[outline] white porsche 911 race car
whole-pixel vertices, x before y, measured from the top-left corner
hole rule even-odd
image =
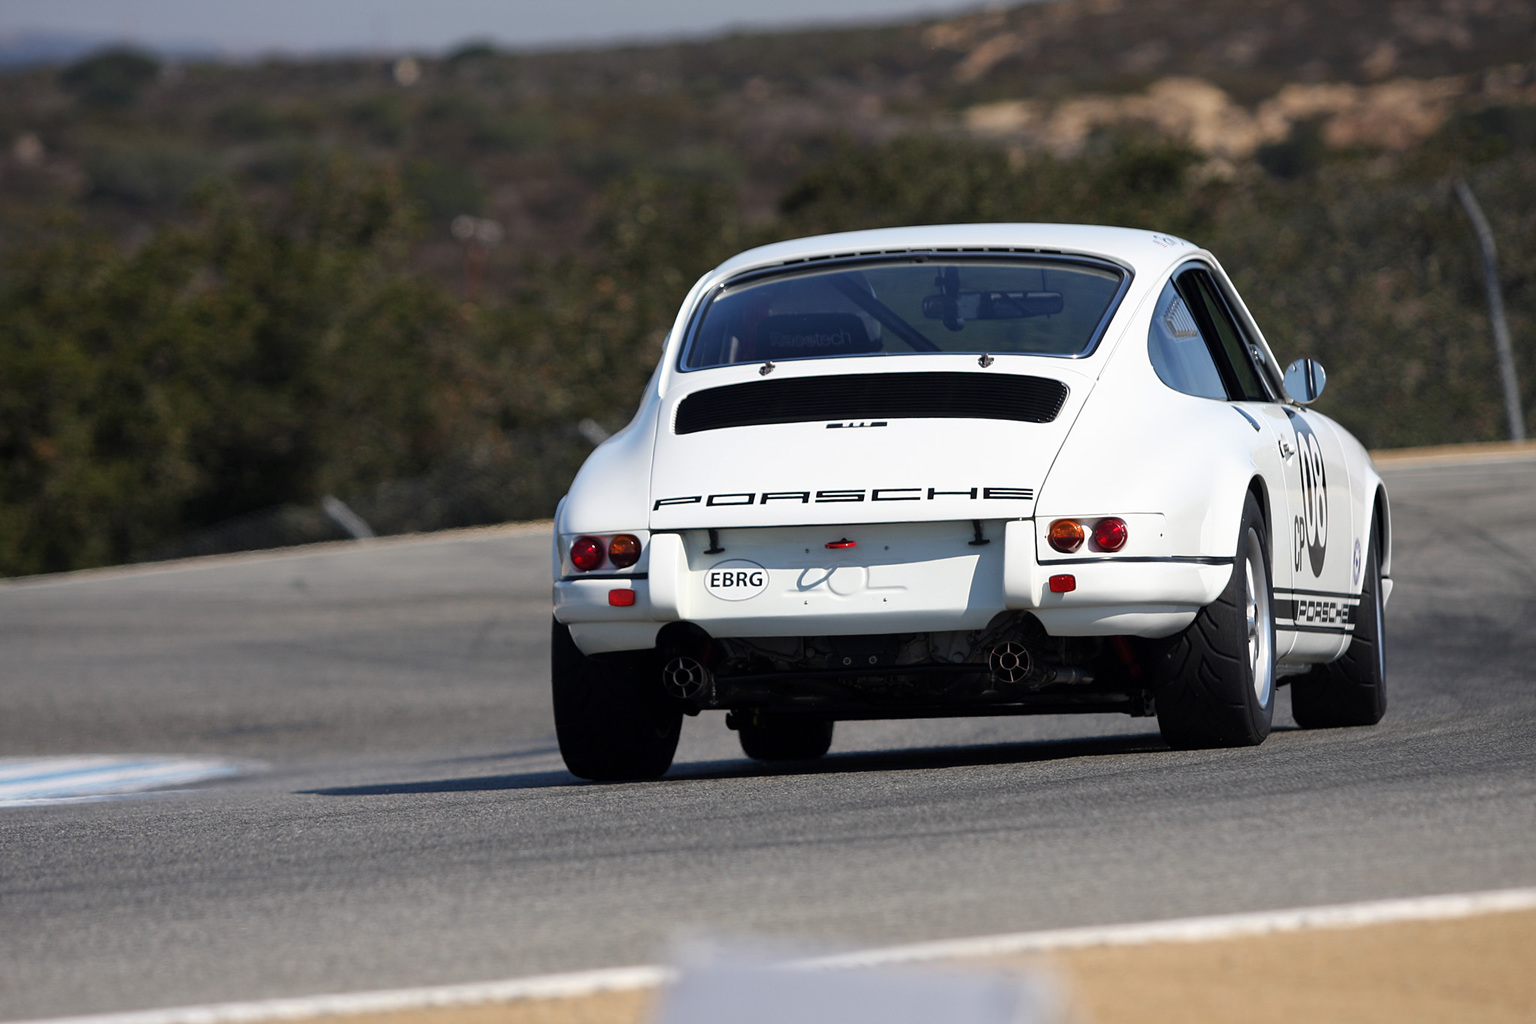
[[[1179,748],[1259,744],[1270,731],[1277,683],[1291,683],[1295,720],[1308,727],[1374,724],[1385,710],[1382,609],[1390,592],[1390,521],[1386,491],[1364,448],[1335,422],[1303,407],[1322,391],[1323,369],[1307,358],[1283,372],[1227,276],[1211,254],[1168,234],[1094,226],[995,224],[884,229],[792,240],[744,252],[703,277],[687,296],[633,421],[591,453],[555,514],[552,698],[560,748],[570,771],[589,780],[656,777],[671,765],[683,715],[719,708],[751,758],[807,759],[827,752],[836,720],[1088,712],[1155,716],[1165,740]]]

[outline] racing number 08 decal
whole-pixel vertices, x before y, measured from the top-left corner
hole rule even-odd
[[[1292,416],[1291,421],[1295,431],[1299,466],[1301,476],[1302,514],[1295,516],[1295,571],[1300,572],[1303,564],[1303,550],[1305,550],[1313,576],[1320,577],[1325,562],[1328,532],[1328,516],[1325,466],[1321,446],[1314,432],[1301,416]]]

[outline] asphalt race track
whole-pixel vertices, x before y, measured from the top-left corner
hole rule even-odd
[[[547,702],[548,545],[541,529],[490,531],[0,584],[0,755],[179,754],[231,762],[244,773],[157,796],[0,809],[0,1020],[465,981],[664,960],[674,939],[699,931],[780,935],[812,942],[872,944],[1536,884],[1536,459],[1497,463],[1388,469],[1396,527],[1396,587],[1388,612],[1392,690],[1387,718],[1375,729],[1299,732],[1283,690],[1275,734],[1259,749],[1182,753],[1164,749],[1150,720],[1093,717],[840,725],[832,755],[810,770],[766,770],[744,759],[718,714],[687,721],[676,767],[659,783],[582,785],[560,767]]]

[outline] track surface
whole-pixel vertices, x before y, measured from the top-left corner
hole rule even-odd
[[[702,929],[867,944],[1536,884],[1536,460],[1386,470],[1396,526],[1396,588],[1387,614],[1392,692],[1386,721],[1372,729],[1305,733],[1292,728],[1284,689],[1274,735],[1259,749],[1186,753],[1163,748],[1151,720],[1091,717],[840,725],[833,754],[811,771],[764,770],[743,759],[717,714],[687,721],[676,768],[660,783],[589,786],[565,774],[554,749],[546,689],[548,544],[540,530],[488,532],[0,585],[0,754],[215,754],[267,766],[244,778],[170,795],[103,803],[0,809],[0,1020],[474,980],[665,959],[673,937]]]

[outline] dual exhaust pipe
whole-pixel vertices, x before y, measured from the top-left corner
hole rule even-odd
[[[664,667],[662,674],[662,684],[665,691],[672,697],[691,701],[713,692],[713,674],[709,669],[695,658],[687,656],[673,657]]]
[[[1040,665],[1026,646],[1014,640],[1006,640],[995,645],[988,654],[988,667],[994,682],[1009,686],[1023,686],[1033,690],[1056,683],[1069,684],[1086,684],[1095,681],[1092,673],[1076,667]]]

